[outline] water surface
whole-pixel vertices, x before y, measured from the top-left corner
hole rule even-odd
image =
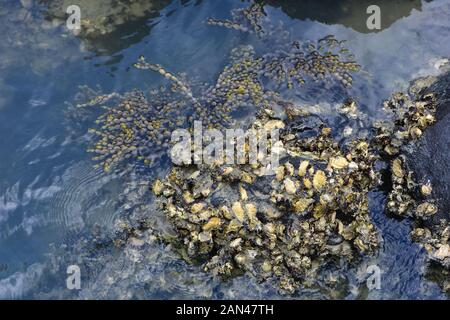
[[[252,44],[261,52],[270,52],[270,43],[237,31],[208,26],[203,22],[209,17],[228,18],[231,9],[246,6],[242,1],[233,0],[173,1],[160,2],[156,11],[139,18],[138,22],[119,26],[117,31],[101,39],[88,39],[73,35],[49,11],[45,3],[22,1],[0,1],[0,28],[3,33],[0,48],[0,298],[210,298],[281,298],[271,281],[259,285],[252,277],[243,276],[224,283],[183,262],[171,249],[154,244],[142,252],[105,250],[82,255],[76,251],[66,255],[64,260],[83,265],[89,272],[80,291],[68,291],[65,286],[64,268],[54,268],[57,272],[48,275],[49,266],[55,258],[55,248],[63,244],[68,246],[84,238],[96,226],[106,233],[114,228],[114,222],[123,212],[122,196],[125,188],[133,187],[133,174],[106,174],[93,167],[94,163],[86,152],[89,121],[78,122],[66,115],[76,100],[80,85],[100,86],[102,91],[123,93],[133,88],[145,90],[156,88],[164,82],[158,75],[133,69],[131,65],[143,53],[149,61],[161,64],[173,72],[183,72],[193,81],[212,83],[226,64],[229,51],[240,44]],[[350,91],[371,119],[380,116],[381,102],[394,91],[407,89],[409,81],[419,76],[439,73],[439,67],[450,54],[450,0],[429,1],[395,1],[395,10],[386,7],[386,20],[381,31],[375,32],[364,29],[366,15],[362,4],[353,6],[345,1],[339,10],[327,3],[309,9],[292,1],[269,1],[266,10],[271,20],[281,22],[294,38],[301,40],[316,40],[330,34],[345,40],[364,70],[355,79],[354,87]],[[374,191],[371,197],[371,213],[383,239],[382,248],[376,256],[365,260],[359,268],[349,271],[349,284],[345,288],[300,290],[295,298],[446,298],[437,284],[428,279],[426,253],[409,239],[410,221],[390,218],[383,213],[384,193]],[[368,264],[377,264],[382,269],[382,285],[380,290],[364,291],[364,269]],[[330,104],[329,96],[298,91],[294,97],[299,104]],[[156,176],[168,167],[166,163],[152,169]]]

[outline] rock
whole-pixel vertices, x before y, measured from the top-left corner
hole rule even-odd
[[[433,94],[436,105],[436,123],[426,128],[419,139],[415,140],[414,148],[407,152],[404,165],[408,170],[414,172],[415,181],[427,181],[427,183],[420,186],[420,193],[425,197],[433,196],[434,203],[425,202],[419,205],[416,210],[416,214],[423,225],[423,230],[428,230],[425,235],[420,236],[415,231],[415,240],[427,248],[431,248],[429,256],[448,270],[449,264],[449,255],[448,232],[446,228],[450,222],[450,171],[447,166],[450,161],[450,154],[447,149],[450,144],[450,137],[447,133],[450,126],[450,71],[438,77],[427,77],[415,82],[410,89],[411,93],[423,95]],[[420,119],[424,124],[428,124],[428,119]]]
[[[450,125],[450,72],[448,72],[434,79],[434,83],[425,85],[426,88],[414,89],[424,94],[435,93],[436,97],[437,110],[436,115],[437,122],[425,130],[421,138],[417,140],[417,144],[411,154],[408,154],[406,161],[408,170],[413,171],[418,181],[429,181],[429,186],[433,186],[432,190],[433,198],[439,199],[436,204],[438,208],[438,212],[432,220],[427,221],[427,224],[432,224],[438,222],[441,218],[450,222],[450,170],[448,170],[448,163],[450,163],[450,153],[447,151],[450,144],[450,136],[447,132]],[[431,191],[426,188],[425,193]]]

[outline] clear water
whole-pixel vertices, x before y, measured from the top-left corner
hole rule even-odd
[[[189,78],[212,83],[227,62],[228,52],[238,44],[252,44],[262,51],[270,51],[270,43],[261,43],[257,38],[234,31],[205,25],[207,17],[227,18],[231,9],[247,5],[239,0],[168,1],[155,16],[148,17],[139,32],[133,27],[123,28],[109,39],[98,43],[76,37],[46,17],[46,6],[35,3],[31,9],[24,9],[19,1],[0,1],[0,184],[0,298],[204,298],[282,298],[271,282],[259,284],[250,277],[244,276],[224,283],[201,271],[198,267],[187,265],[169,249],[154,244],[142,252],[105,250],[85,256],[74,253],[64,260],[90,266],[89,274],[83,277],[82,291],[67,291],[63,268],[50,275],[46,274],[55,255],[51,245],[70,244],[78,241],[96,224],[105,232],[111,230],[122,209],[119,196],[134,177],[127,175],[104,175],[94,168],[89,154],[85,152],[88,123],[76,124],[66,117],[70,102],[74,102],[79,85],[100,86],[104,92],[124,92],[133,88],[147,89],[160,85],[163,80],[155,74],[139,71],[130,67],[140,54],[174,72],[185,72]],[[437,0],[429,2],[397,1],[393,10],[386,14],[390,23],[377,33],[364,31],[365,8],[351,7],[340,11],[331,6],[296,8],[295,1],[283,1],[283,7],[266,5],[270,19],[282,22],[295,38],[302,40],[315,40],[331,34],[345,41],[364,71],[357,78],[351,92],[370,116],[376,118],[379,114],[381,102],[394,91],[406,89],[409,81],[418,76],[438,73],[440,60],[450,56],[450,0]],[[346,288],[300,290],[295,298],[447,298],[436,283],[429,279],[425,252],[409,240],[410,221],[388,218],[383,213],[384,194],[374,192],[371,203],[373,218],[383,237],[383,246],[376,256],[365,260],[360,267],[349,271]],[[366,291],[360,274],[365,266],[376,263],[382,270],[381,290]],[[320,103],[324,98],[298,92],[298,101]],[[154,167],[155,174],[159,174],[162,168]]]

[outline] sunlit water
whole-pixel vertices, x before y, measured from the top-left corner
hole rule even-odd
[[[185,72],[190,79],[212,83],[226,64],[230,50],[240,44],[252,44],[261,52],[269,52],[271,44],[237,31],[208,26],[204,22],[208,17],[227,18],[231,9],[246,5],[240,1],[210,1],[172,2],[161,10],[158,17],[148,18],[146,31],[136,38],[136,30],[123,30],[120,37],[109,39],[96,48],[95,42],[88,45],[57,24],[43,18],[45,6],[23,9],[18,1],[1,0],[0,15],[0,154],[0,298],[203,298],[282,298],[270,281],[259,285],[252,277],[244,276],[224,283],[185,263],[169,248],[153,244],[139,252],[108,249],[81,256],[76,252],[64,260],[90,267],[79,292],[66,290],[65,268],[58,269],[60,274],[46,275],[54,250],[50,245],[71,244],[83,238],[96,224],[105,233],[113,229],[115,219],[124,212],[118,197],[133,178],[130,174],[106,175],[93,168],[94,163],[86,151],[86,134],[89,123],[76,124],[67,118],[68,102],[74,102],[80,85],[100,86],[104,92],[124,92],[133,88],[148,89],[157,87],[164,82],[158,75],[133,69],[131,65],[143,53],[149,61],[161,64],[173,72]],[[265,6],[270,18],[282,22],[293,38],[301,40],[316,40],[330,34],[345,40],[364,70],[355,79],[354,87],[350,91],[370,117],[376,118],[380,112],[381,102],[396,90],[406,90],[409,81],[418,76],[438,74],[440,61],[450,55],[450,1],[437,0],[423,3],[394,20],[390,26],[379,32],[357,32],[351,22],[361,25],[367,15],[363,12],[350,18],[319,22],[305,12],[301,19],[291,18],[281,8]],[[334,290],[300,290],[296,298],[446,298],[437,284],[427,279],[427,261],[424,251],[409,240],[410,221],[390,218],[383,214],[384,194],[375,191],[371,198],[371,213],[384,241],[377,256],[365,259],[361,266],[348,272],[349,286]],[[362,285],[366,265],[377,264],[382,270],[381,290],[365,291]],[[301,104],[331,103],[329,97],[298,91],[294,98]],[[155,167],[154,174],[160,174],[161,168]]]

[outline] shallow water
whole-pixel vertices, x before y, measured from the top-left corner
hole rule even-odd
[[[74,103],[79,85],[100,86],[104,92],[125,92],[135,87],[145,90],[156,88],[165,81],[157,75],[130,68],[142,53],[150,61],[161,64],[171,71],[186,73],[188,78],[200,82],[213,82],[226,63],[230,50],[240,44],[252,44],[260,52],[270,52],[270,43],[237,31],[208,26],[204,22],[208,17],[227,18],[231,9],[246,6],[240,1],[175,1],[163,3],[158,13],[144,16],[145,26],[138,31],[134,25],[123,26],[106,41],[90,41],[74,36],[48,14],[46,6],[33,1],[32,8],[23,8],[20,2],[2,0],[0,11],[0,27],[3,33],[0,48],[0,298],[84,297],[111,298],[282,298],[270,282],[259,284],[250,277],[244,276],[224,283],[185,263],[169,249],[152,243],[141,252],[128,248],[123,252],[105,248],[88,255],[61,253],[64,262],[80,263],[88,270],[81,291],[68,291],[65,286],[65,269],[55,268],[55,273],[48,275],[52,242],[56,246],[75,243],[97,224],[104,233],[113,229],[115,219],[125,211],[120,197],[128,183],[134,180],[132,175],[103,174],[93,167],[94,163],[86,152],[88,121],[78,123],[67,115],[70,103]],[[322,15],[296,7],[295,1],[284,1],[280,8],[275,0],[265,7],[271,20],[281,21],[295,39],[316,40],[330,34],[345,41],[364,71],[357,75],[350,93],[372,119],[380,116],[381,102],[396,90],[405,90],[410,80],[418,76],[438,74],[442,59],[450,56],[450,0],[436,0],[429,2],[396,1],[398,11],[390,10],[389,22],[378,32],[365,32],[363,26],[367,15],[356,7],[337,16],[335,8],[325,5],[321,9]],[[295,298],[446,298],[437,284],[428,280],[426,255],[409,237],[410,221],[390,218],[383,213],[384,193],[374,192],[371,198],[371,213],[383,239],[382,248],[376,256],[366,259],[358,269],[350,270],[345,288],[300,290]],[[306,90],[297,92],[293,97],[300,104],[327,104],[344,99],[339,94],[321,93]],[[366,291],[363,284],[365,265],[377,264],[382,272],[381,290]],[[161,174],[167,163],[152,169],[154,175]]]

